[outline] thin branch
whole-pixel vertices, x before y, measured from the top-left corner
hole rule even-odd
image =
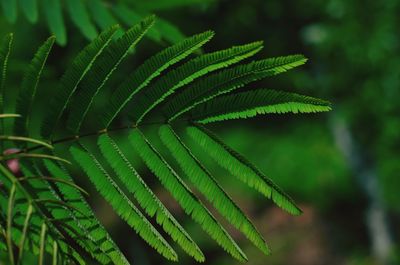
[[[49,144],[53,146],[53,145],[72,141],[76,141],[80,139],[92,136],[99,136],[106,133],[130,129],[138,128],[139,126],[135,124],[131,124],[133,125],[127,125],[119,127],[107,129],[108,128],[104,129],[79,135],[75,135],[51,141],[49,141]],[[14,154],[22,153],[26,153],[39,149],[43,148],[44,147],[40,145],[36,145],[22,150]],[[166,123],[166,121],[158,121],[156,122],[151,122],[143,123],[139,124],[142,126],[155,125],[161,125]],[[186,120],[178,120],[181,121],[188,121]]]

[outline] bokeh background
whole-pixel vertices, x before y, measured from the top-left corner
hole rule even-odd
[[[246,156],[288,193],[305,211],[301,217],[291,217],[211,163],[216,176],[235,200],[251,218],[265,237],[273,252],[271,256],[265,256],[233,228],[228,228],[247,254],[251,265],[272,264],[320,265],[331,264],[361,265],[400,264],[400,175],[400,30],[400,0],[375,1],[371,0],[233,0],[183,1],[124,1],[127,6],[158,15],[175,26],[186,36],[210,29],[216,31],[216,36],[203,50],[210,51],[258,40],[265,41],[265,47],[258,58],[301,53],[310,58],[306,65],[284,74],[255,83],[249,87],[264,87],[301,93],[331,100],[334,110],[328,114],[263,116],[249,120],[228,122],[212,127],[227,143]],[[0,16],[0,33],[15,32],[15,42],[8,86],[17,87],[20,83],[22,73],[36,48],[49,34],[43,21],[33,26],[22,17],[13,25]],[[91,202],[100,218],[127,255],[137,264],[168,264],[115,216],[106,203],[93,196]],[[64,47],[57,46],[51,56],[41,84],[39,108],[45,108],[48,101],[46,93],[56,85],[50,80],[56,80],[76,53],[88,42],[67,18],[68,42]],[[204,251],[209,265],[237,264],[195,224],[184,215],[179,207],[164,190],[154,185],[159,195],[193,236]],[[133,59],[124,65],[127,72],[145,58],[169,44],[168,39],[159,41],[146,39],[139,46]],[[180,264],[195,264],[185,253],[180,253]],[[13,95],[8,95],[11,109]],[[111,5],[120,1],[109,1]]]

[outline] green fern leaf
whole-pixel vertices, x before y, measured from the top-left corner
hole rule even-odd
[[[231,199],[213,177],[195,156],[189,150],[169,125],[160,126],[159,132],[161,140],[178,163],[183,171],[200,192],[202,192],[205,196],[214,206],[228,221],[245,234],[247,238],[266,254],[271,253],[265,241],[258,231],[238,206]]]
[[[77,189],[74,189],[73,187],[57,183],[56,185],[60,191],[62,196],[66,202],[72,205],[77,208],[85,214],[89,218],[81,219],[80,221],[87,231],[89,235],[93,240],[99,244],[99,248],[111,258],[115,263],[120,264],[129,264],[125,257],[110,237],[108,233],[102,225],[101,225],[91,209]],[[45,166],[52,176],[53,176],[66,181],[73,181],[71,177],[65,169],[53,162],[48,160],[44,160],[43,162]]]
[[[69,240],[68,243],[78,244],[80,247],[80,255],[84,257],[88,256],[95,259],[102,264],[106,264],[110,260],[105,253],[100,250],[98,244],[90,237],[88,232],[82,225],[80,220],[83,218],[89,218],[86,215],[73,205],[65,202],[62,199],[57,193],[52,185],[49,185],[45,178],[28,177],[36,174],[42,176],[42,172],[35,166],[30,167],[26,164],[22,164],[22,170],[25,176],[23,180],[26,187],[31,185],[30,189],[37,192],[40,191],[35,200],[39,205],[47,203],[46,206],[47,211],[46,218],[51,218],[51,223],[47,224],[49,228],[61,233],[63,237],[68,236]],[[59,182],[57,187],[69,187]],[[50,209],[49,204],[55,205],[57,207]]]
[[[154,194],[139,175],[113,140],[108,135],[101,135],[98,140],[98,144],[103,155],[119,177],[119,178],[127,189],[133,194],[140,205],[147,213],[150,217],[157,216],[156,220],[171,237],[189,254],[194,257],[197,261],[202,262],[204,261],[204,256],[203,254],[196,244],[171,214],[168,210]]]
[[[111,96],[109,103],[102,114],[103,126],[108,127],[114,118],[119,114],[122,109],[132,98],[136,94],[149,84],[153,79],[160,75],[162,71],[182,60],[207,42],[213,37],[214,33],[210,31],[206,31],[206,32],[192,36],[162,51],[148,59],[131,74],[118,86]]]
[[[1,0],[1,4],[3,9],[3,12],[4,16],[8,22],[13,23],[16,21],[17,17],[17,4],[16,0]]]
[[[285,92],[266,89],[260,89],[224,96],[222,96],[195,107],[191,112],[192,119],[196,120],[200,123],[207,123],[225,120],[245,118],[253,117],[259,114],[278,113],[278,114],[291,112],[292,113],[311,113],[329,111],[331,110],[330,103],[326,101],[306,96]]]
[[[11,50],[11,48],[13,40],[13,34],[9,33],[11,34],[6,35],[6,36],[3,40],[0,47],[0,101],[0,114],[3,115],[5,111],[4,106],[4,98],[5,92],[4,92],[6,80],[7,73],[8,61]],[[4,130],[4,120],[0,118],[0,132],[5,133]],[[3,143],[1,143],[1,147],[3,147]]]
[[[106,48],[106,50],[99,59],[95,61],[89,75],[85,76],[81,83],[80,91],[71,105],[71,110],[69,118],[67,122],[67,126],[72,132],[77,133],[80,129],[82,123],[92,103],[94,98],[102,87],[104,86],[108,79],[125,57],[129,54],[133,47],[137,44],[154,22],[154,16],[150,16],[130,29],[120,38],[115,41],[111,42],[110,46]]]
[[[79,260],[81,255],[87,259],[88,261],[92,259],[87,251],[83,247],[85,241],[79,241],[79,233],[67,228],[68,226],[63,223],[57,223],[53,217],[56,216],[65,215],[69,210],[63,208],[66,204],[58,200],[51,191],[49,186],[41,181],[24,181],[24,183],[19,182],[10,172],[1,165],[0,167],[1,174],[5,176],[8,180],[16,185],[20,191],[21,196],[18,200],[18,210],[25,213],[28,208],[28,204],[25,203],[25,200],[33,205],[37,215],[32,216],[30,227],[41,227],[44,222],[45,222],[52,237],[62,240],[62,247],[66,253],[72,250],[74,256]],[[21,170],[24,176],[32,176],[33,172],[25,165],[24,161],[20,161]],[[39,246],[39,238],[34,235],[30,234],[30,236],[35,242],[36,246]],[[46,248],[47,252],[51,251],[51,248]],[[12,222],[16,224],[16,218]],[[7,185],[7,181],[2,183]],[[52,202],[52,206],[47,204]]]
[[[38,19],[38,15],[37,0],[19,0],[20,5],[23,13],[30,23],[36,23]]]
[[[70,99],[80,83],[87,74],[93,65],[94,62],[109,44],[118,28],[118,26],[113,26],[103,32],[92,42],[83,49],[73,61],[71,66],[67,70],[60,80],[61,85],[50,102],[50,105],[43,122],[41,132],[42,137],[49,138],[52,134],[65,109],[69,103]]]
[[[199,104],[203,103],[219,95],[231,92],[251,82],[270,76],[279,74],[301,65],[305,63],[307,59],[300,55],[290,55],[292,56],[278,57],[252,62],[248,64],[237,66],[220,72],[195,82],[190,86],[179,94],[171,99],[163,108],[165,115],[170,122],[184,113],[190,110]]]
[[[98,34],[98,33],[90,18],[84,2],[85,1],[77,0],[68,0],[67,2],[66,0],[67,9],[70,14],[71,19],[80,30],[85,37],[90,40],[93,40]]]
[[[28,129],[29,127],[29,118],[32,107],[36,93],[38,84],[47,59],[55,40],[54,36],[48,39],[38,50],[31,62],[24,76],[20,90],[17,100],[15,112],[21,115],[21,118],[15,120],[14,131],[15,135],[29,135]]]
[[[188,62],[164,75],[150,88],[134,99],[133,107],[134,106],[133,112],[137,124],[139,124],[147,114],[170,95],[174,93],[177,89],[188,84],[194,80],[211,72],[238,62],[253,55],[262,49],[262,42],[255,42],[245,45],[232,47],[232,48],[203,55],[191,60]]]
[[[86,151],[72,145],[70,152],[76,161],[86,173],[98,191],[111,205],[118,214],[150,245],[166,258],[170,260],[177,260],[177,256],[175,252],[161,234],[159,233],[126,196],[94,157]]]
[[[138,129],[135,129],[130,133],[129,138],[131,145],[147,166],[155,175],[159,179],[162,184],[180,204],[185,212],[192,217],[194,221],[198,222],[205,231],[219,244],[229,253],[235,258],[241,261],[246,261],[247,258],[240,248],[222,226],[185,184],[175,172],[154,148],[147,140]]]
[[[45,16],[47,20],[47,24],[51,32],[55,35],[57,39],[56,40],[59,45],[63,46],[65,45],[67,41],[66,30],[65,26],[62,12],[62,8],[60,0],[42,0],[43,2],[43,7]]]
[[[274,203],[291,214],[297,215],[301,214],[301,210],[297,207],[291,198],[287,195],[275,184],[269,179],[259,170],[241,155],[229,147],[219,139],[211,132],[205,128],[200,126],[191,126],[186,129],[188,134],[208,153],[219,165],[229,171],[231,174],[251,187],[257,190],[265,196],[272,199]]]

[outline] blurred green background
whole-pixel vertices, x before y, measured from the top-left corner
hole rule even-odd
[[[301,93],[323,98],[333,102],[334,111],[328,114],[265,116],[245,121],[226,122],[213,128],[227,143],[246,156],[296,200],[305,213],[299,217],[291,217],[251,190],[245,187],[213,163],[209,163],[218,179],[253,221],[265,237],[274,254],[266,257],[232,228],[228,228],[248,255],[250,264],[287,264],[308,265],[341,264],[352,265],[371,264],[400,264],[399,228],[400,216],[400,86],[400,30],[400,1],[394,0],[377,1],[367,0],[235,0],[193,1],[189,4],[180,4],[185,1],[124,1],[126,5],[158,15],[175,26],[187,36],[210,29],[217,31],[213,41],[205,46],[205,51],[221,49],[256,40],[263,40],[266,46],[258,58],[300,53],[304,54],[310,59],[306,65],[288,73],[253,84],[248,87],[264,87]],[[49,34],[43,22],[33,26],[21,16],[13,26],[0,17],[0,33],[15,32],[15,47],[8,86],[16,87],[20,84],[21,73],[37,47]],[[105,203],[94,198],[93,203],[100,217],[129,258],[137,264],[168,264],[153,251],[116,217]],[[61,75],[66,65],[87,41],[67,18],[68,42],[65,47],[56,47],[51,56],[41,85],[42,101],[37,107],[46,108],[46,92],[54,87],[52,81]],[[237,264],[223,250],[186,217],[165,191],[155,185],[159,195],[182,222],[204,251],[207,258],[206,265]],[[169,40],[156,42],[146,39],[138,47],[135,58],[125,65],[126,71],[166,45]],[[196,263],[180,252],[180,264]],[[14,95],[9,95],[8,101],[11,109]]]

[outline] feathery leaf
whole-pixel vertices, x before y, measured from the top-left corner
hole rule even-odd
[[[204,255],[195,243],[180,224],[175,219],[167,209],[146,184],[127,159],[115,142],[108,136],[104,134],[98,138],[98,144],[103,155],[111,166],[129,192],[133,194],[140,205],[147,213],[150,217],[157,216],[156,220],[163,228],[184,250],[198,261],[200,262],[204,261]]]
[[[194,80],[210,72],[229,66],[255,54],[262,49],[262,42],[255,42],[249,44],[238,46],[234,46],[228,49],[203,55],[191,60],[161,77],[154,85],[134,99],[134,107],[133,114],[134,114],[136,123],[139,124],[147,114],[170,95],[174,93],[177,89],[188,84]]]
[[[331,110],[330,103],[326,101],[319,99],[287,92],[265,89],[258,89],[235,94],[218,97],[203,104],[196,106],[190,113],[192,119],[196,120],[200,123],[207,123],[225,120],[245,118],[253,117],[259,114],[278,113],[276,114],[289,113],[311,113],[329,111]]]
[[[171,121],[198,105],[207,101],[219,95],[227,93],[239,88],[251,82],[282,73],[305,63],[307,59],[301,55],[292,55],[288,56],[264,59],[265,60],[256,61],[243,65],[236,66],[211,75],[205,78],[197,80],[191,85],[176,96],[170,99],[163,108],[163,111],[168,120]]]
[[[125,79],[116,89],[112,94],[108,105],[102,114],[103,126],[108,127],[112,121],[122,109],[132,98],[136,94],[149,84],[153,79],[160,75],[162,71],[182,60],[194,51],[201,47],[213,37],[214,33],[210,31],[206,31],[206,32],[192,36],[170,47],[165,49],[148,59]]]
[[[265,196],[272,199],[275,203],[277,205],[291,214],[297,215],[301,214],[301,210],[297,207],[291,198],[283,192],[280,188],[264,175],[264,174],[241,155],[229,147],[218,138],[212,132],[201,126],[191,126],[186,129],[188,134],[215,160],[219,165],[229,171],[234,176],[245,183],[249,186],[257,190]]]
[[[6,36],[3,40],[0,47],[0,75],[1,73],[0,80],[0,114],[4,115],[6,114],[3,114],[5,110],[4,107],[4,100],[5,94],[4,90],[5,86],[7,71],[9,55],[10,55],[13,38],[13,34],[11,33],[7,35]],[[0,132],[4,133],[4,121],[0,119]],[[3,144],[0,145],[3,146]]]
[[[242,261],[248,260],[246,256],[240,248],[228,233],[202,203],[192,192],[162,157],[147,140],[138,129],[135,129],[130,133],[129,138],[131,145],[147,166],[155,175],[159,179],[162,184],[180,204],[185,212],[193,218],[218,244],[235,258]]]
[[[123,219],[151,246],[166,258],[170,260],[177,260],[177,256],[175,252],[163,237],[151,224],[126,196],[95,158],[93,155],[84,150],[73,145],[70,149],[71,154],[87,175],[98,191],[111,205],[119,216]]]
[[[169,125],[162,125],[159,130],[159,134],[162,141],[167,148],[178,163],[183,171],[200,192],[202,192],[205,196],[224,217],[239,230],[245,234],[247,238],[266,254],[271,253],[265,241],[258,231],[238,206],[231,199],[213,177],[195,156],[189,150]]]
[[[16,104],[16,108],[15,112],[21,115],[21,118],[15,120],[14,129],[14,134],[17,135],[27,136],[29,134],[28,130],[30,121],[30,114],[32,110],[32,106],[35,98],[38,84],[47,59],[55,40],[55,36],[52,36],[39,48],[27,69],[24,76]]]
[[[93,66],[90,70],[90,74],[84,77],[81,83],[80,91],[79,92],[71,103],[71,110],[69,118],[67,122],[67,127],[76,134],[79,131],[82,123],[92,103],[94,98],[102,87],[103,87],[111,75],[117,68],[118,66],[154,23],[154,15],[146,18],[131,28],[120,38],[112,42],[99,59],[95,61]]]
[[[108,233],[105,229],[99,222],[92,210],[78,190],[71,186],[63,185],[59,183],[55,183],[60,191],[62,196],[66,202],[72,205],[77,208],[87,216],[90,218],[80,219],[79,221],[82,225],[88,232],[88,236],[94,240],[98,244],[100,249],[109,256],[112,260],[118,264],[129,264],[125,257],[110,237]],[[44,160],[43,162],[45,166],[52,176],[65,181],[69,182],[73,181],[71,177],[63,167],[52,161],[48,160]]]
[[[50,104],[42,125],[41,131],[41,135],[46,138],[49,138],[52,134],[56,126],[76,89],[93,65],[94,62],[107,46],[108,45],[119,26],[115,25],[102,32],[97,38],[83,49],[73,61],[71,65],[62,76],[60,81],[61,85],[50,102]]]

